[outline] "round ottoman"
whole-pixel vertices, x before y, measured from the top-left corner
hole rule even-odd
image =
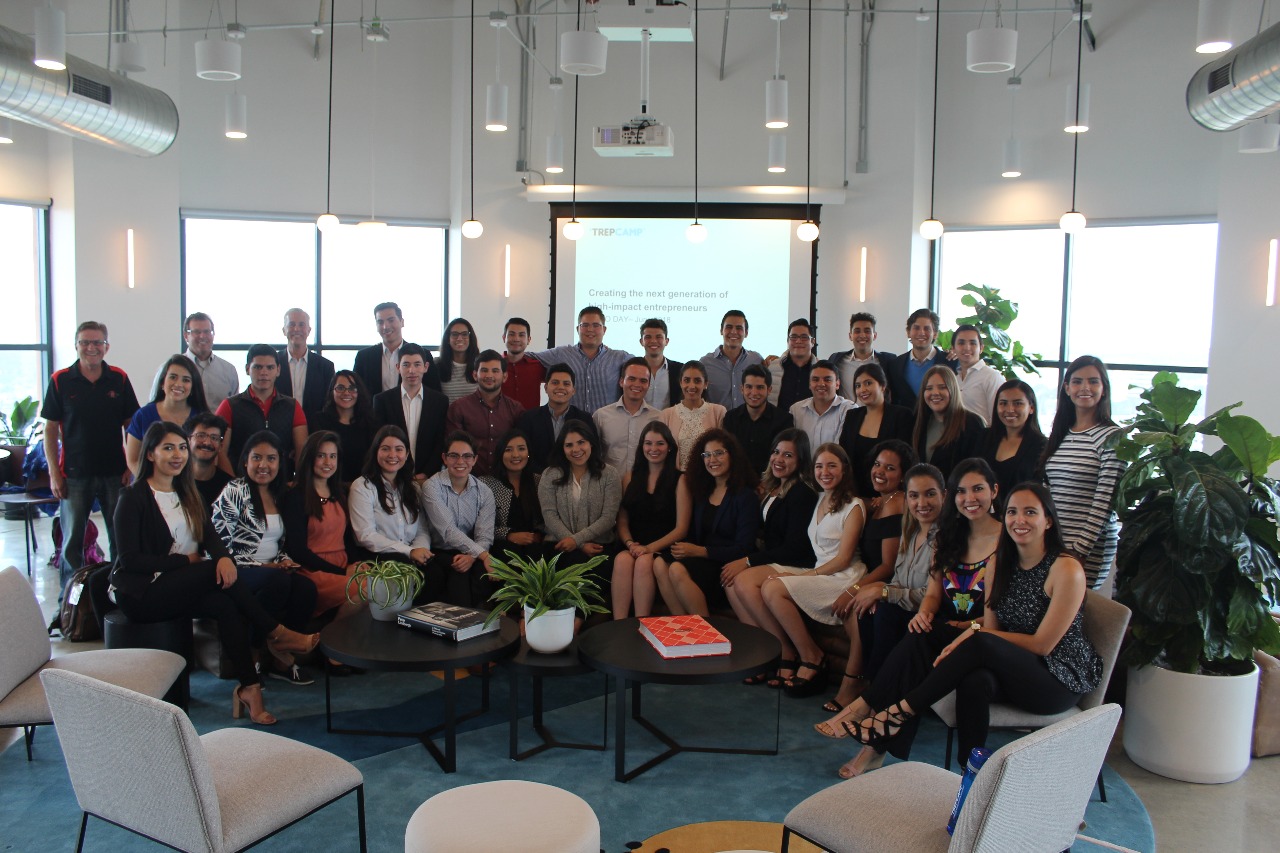
[[[600,831],[598,819],[589,805],[578,796],[553,786],[520,780],[504,780],[462,786],[441,792],[427,800],[415,811],[408,824],[405,837],[405,853],[490,853],[501,850],[519,850],[528,853],[600,853]]]

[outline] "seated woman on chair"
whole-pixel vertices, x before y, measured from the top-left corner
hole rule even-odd
[[[612,551],[616,539],[615,526],[621,499],[621,486],[618,471],[605,463],[595,430],[583,422],[574,420],[565,423],[552,449],[548,466],[543,473],[537,489],[550,552],[562,554],[557,566],[571,566]],[[607,578],[596,569],[592,577],[599,583],[602,596],[609,598]]]
[[[275,655],[310,652],[318,641],[318,635],[303,635],[288,629],[267,613],[243,583],[237,583],[238,571],[216,531],[192,478],[187,435],[179,425],[157,421],[143,436],[137,480],[123,491],[115,512],[118,551],[111,576],[112,597],[128,618],[144,623],[205,616],[217,621],[221,640],[240,684],[233,693],[233,716],[238,718],[244,707],[255,724],[272,725],[277,721],[264,707],[260,676],[255,670],[252,654],[253,636],[264,638]]]
[[[543,519],[538,497],[538,483],[541,475],[533,470],[528,436],[518,428],[509,431],[499,440],[494,453],[495,471],[478,479],[493,492],[495,500],[495,539],[491,553],[505,562],[507,550],[529,559],[537,559],[545,554]]]

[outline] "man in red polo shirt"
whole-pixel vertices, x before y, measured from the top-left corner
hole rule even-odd
[[[506,348],[503,358],[507,366],[506,379],[502,387],[502,394],[516,401],[526,410],[537,409],[541,403],[540,391],[546,375],[544,364],[526,352],[531,336],[531,327],[527,320],[513,316],[505,325],[503,338]]]
[[[245,444],[252,435],[262,430],[269,430],[280,437],[291,473],[295,451],[305,443],[308,433],[306,418],[301,407],[294,398],[277,392],[275,385],[279,369],[274,348],[266,344],[256,344],[249,348],[246,357],[246,373],[250,379],[250,386],[245,391],[228,398],[219,405],[216,414],[228,423],[218,464],[232,476],[236,476],[236,465]]]

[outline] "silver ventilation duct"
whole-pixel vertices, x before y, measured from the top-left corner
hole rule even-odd
[[[1280,24],[1276,24],[1246,42],[1214,59],[1197,71],[1188,84],[1186,96],[1188,110],[1192,118],[1205,128],[1216,131],[1231,131],[1250,121],[1280,110]]]
[[[64,71],[55,71],[38,68],[33,64],[34,44],[30,38],[0,25],[0,114],[34,125],[98,143],[138,156],[154,156],[167,150],[175,140],[178,128],[178,111],[172,100],[164,92],[141,84],[68,54]]]

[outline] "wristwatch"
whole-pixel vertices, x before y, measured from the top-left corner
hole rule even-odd
[[[982,625],[980,621],[976,620],[973,620],[970,625],[971,630],[976,633],[982,631]]]
[[[889,596],[889,585],[885,584],[882,588],[882,593],[881,597],[887,600]]]

